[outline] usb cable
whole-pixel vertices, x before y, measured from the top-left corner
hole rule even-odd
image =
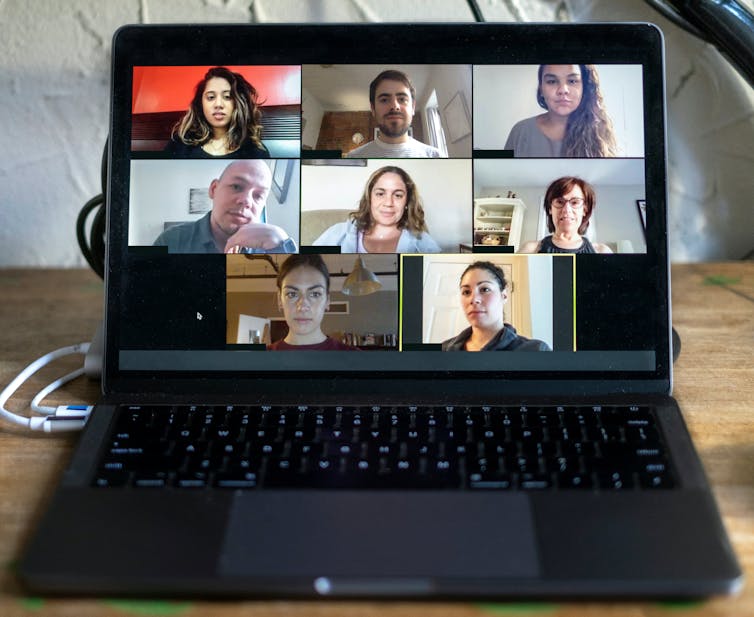
[[[75,370],[51,383],[41,390],[37,394],[32,400],[30,407],[33,412],[42,415],[29,417],[16,414],[6,409],[5,404],[16,391],[29,377],[48,364],[60,358],[74,354],[86,354],[90,348],[90,343],[81,343],[65,347],[53,351],[35,360],[25,368],[5,387],[0,395],[0,416],[10,422],[32,430],[48,432],[71,431],[79,430],[83,428],[93,407],[89,405],[61,405],[56,407],[44,406],[40,404],[43,399],[53,391],[84,373],[84,367]]]

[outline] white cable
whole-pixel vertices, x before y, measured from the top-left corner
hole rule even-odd
[[[31,401],[30,408],[35,412],[39,414],[48,415],[53,414],[57,411],[58,407],[40,406],[40,402],[49,394],[63,385],[84,374],[84,368],[81,367],[64,376],[53,382],[41,390]]]
[[[51,362],[65,356],[77,353],[86,354],[89,349],[89,343],[80,343],[75,345],[64,347],[48,353],[34,361],[21,371],[3,390],[0,394],[0,417],[4,418],[10,422],[34,430],[41,430],[48,432],[67,430],[76,430],[83,428],[92,406],[60,406],[54,409],[50,408],[39,408],[44,414],[50,414],[45,417],[27,417],[18,415],[4,408],[6,403],[19,387],[34,373]],[[74,378],[74,371],[44,388],[34,399],[35,406],[48,394],[61,385]]]

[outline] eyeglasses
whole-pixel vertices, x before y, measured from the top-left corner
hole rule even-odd
[[[552,206],[558,209],[561,209],[568,205],[575,210],[581,209],[584,205],[584,198],[572,198],[567,200],[562,198],[556,198],[552,200]]]

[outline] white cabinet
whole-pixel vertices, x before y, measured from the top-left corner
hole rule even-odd
[[[474,246],[499,246],[508,245],[514,247],[514,251],[518,249],[521,237],[524,212],[526,207],[523,201],[517,198],[490,197],[492,198],[475,198],[474,203]]]

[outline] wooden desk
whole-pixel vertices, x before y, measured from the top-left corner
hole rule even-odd
[[[76,435],[30,435],[4,423],[0,425],[0,614],[4,617],[27,616],[123,617],[142,615],[193,617],[312,615],[377,617],[410,616],[454,617],[507,615],[545,616],[722,617],[754,615],[754,410],[754,364],[751,359],[754,342],[754,262],[673,266],[673,315],[683,346],[675,374],[675,393],[708,473],[734,547],[750,582],[739,596],[694,603],[631,602],[621,603],[573,602],[522,603],[292,602],[131,602],[108,599],[42,599],[26,597],[12,574],[12,564],[28,537],[60,475],[76,441]],[[102,307],[102,283],[89,271],[0,270],[0,385],[5,386],[27,363],[55,348],[90,339],[100,318]],[[31,397],[42,387],[76,364],[81,358],[73,357],[70,362],[61,361],[21,389],[8,407],[22,413]],[[98,385],[81,378],[53,395],[51,402],[85,402],[97,399]]]

